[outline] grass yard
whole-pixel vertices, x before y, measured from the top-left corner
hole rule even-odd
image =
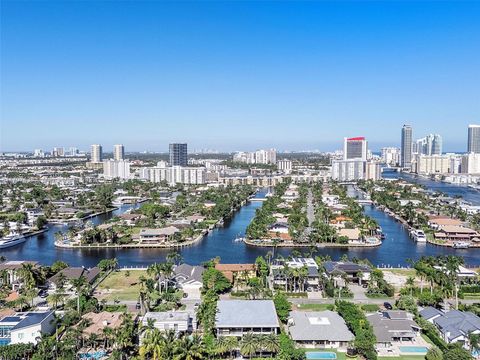
[[[146,271],[142,270],[129,270],[129,276],[126,277],[127,271],[117,271],[110,274],[99,284],[96,290],[96,297],[100,300],[105,299],[108,301],[112,301],[116,299],[121,300],[133,301],[138,299],[140,288],[140,282],[139,278],[142,276],[146,276]]]
[[[401,355],[403,356],[395,357],[378,357],[378,360],[424,360],[425,358],[425,356],[421,355]]]
[[[299,304],[295,307],[299,310],[316,311],[333,310],[334,306],[333,304]]]

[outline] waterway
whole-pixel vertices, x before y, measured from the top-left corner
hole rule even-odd
[[[353,248],[349,249],[331,248],[323,248],[318,250],[317,255],[328,255],[334,259],[339,259],[344,253],[350,257],[367,258],[374,264],[380,266],[408,266],[408,259],[414,260],[424,255],[457,255],[462,256],[468,265],[480,265],[480,249],[455,249],[426,244],[417,244],[409,237],[406,229],[392,218],[372,206],[366,205],[365,213],[375,219],[382,228],[386,237],[381,246],[374,248]],[[4,255],[10,260],[33,260],[45,264],[50,264],[57,260],[62,260],[73,266],[95,266],[102,258],[117,258],[121,266],[146,266],[154,262],[160,262],[165,260],[166,256],[172,250],[164,249],[62,249],[54,247],[54,235],[56,231],[65,230],[64,226],[52,226],[46,233],[31,237],[23,244],[10,248],[1,250],[0,255]],[[218,256],[225,263],[245,263],[254,262],[257,256],[265,254],[273,249],[249,246],[241,242],[233,242],[236,237],[244,235],[246,228],[255,214],[256,209],[263,204],[259,201],[249,202],[233,215],[231,219],[226,220],[223,227],[214,229],[204,239],[193,245],[180,250],[184,261],[191,264],[198,264]],[[458,194],[464,196],[467,201],[480,204],[480,193],[470,188],[434,182],[429,180],[408,178],[409,181],[417,181],[428,187],[453,196]],[[113,216],[127,211],[131,206],[124,206],[112,213],[100,215],[91,220],[96,224],[102,223]],[[282,248],[276,250],[279,255],[288,256],[293,249]],[[385,177],[395,177],[400,175],[386,173]],[[256,196],[263,197],[265,193],[260,191]],[[297,249],[306,253],[307,249]],[[399,174],[404,177],[409,175]]]

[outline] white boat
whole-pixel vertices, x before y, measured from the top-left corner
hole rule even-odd
[[[412,235],[415,241],[418,242],[427,242],[427,239],[425,233],[422,231],[424,230],[417,229],[419,230],[412,231]]]
[[[6,248],[20,244],[26,241],[26,237],[22,235],[9,235],[0,239],[0,249],[5,248]]]
[[[470,247],[470,244],[468,242],[464,242],[458,241],[460,242],[455,242],[453,245],[454,248],[461,249],[465,249]]]

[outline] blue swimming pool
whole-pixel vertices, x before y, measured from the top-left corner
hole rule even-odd
[[[424,346],[399,346],[399,348],[400,352],[405,353],[414,353],[425,354],[428,352],[428,348]]]
[[[323,360],[327,359],[329,360],[333,359],[337,359],[337,357],[336,353],[332,352],[306,352],[306,359],[309,360],[319,360],[319,359]]]

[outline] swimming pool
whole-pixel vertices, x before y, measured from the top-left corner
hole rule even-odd
[[[327,359],[329,360],[333,359],[337,359],[337,357],[336,353],[332,352],[306,352],[306,359],[309,360],[319,360],[319,359],[323,360]]]
[[[405,353],[414,353],[425,354],[428,352],[428,348],[424,346],[399,346],[399,348],[400,352]]]

